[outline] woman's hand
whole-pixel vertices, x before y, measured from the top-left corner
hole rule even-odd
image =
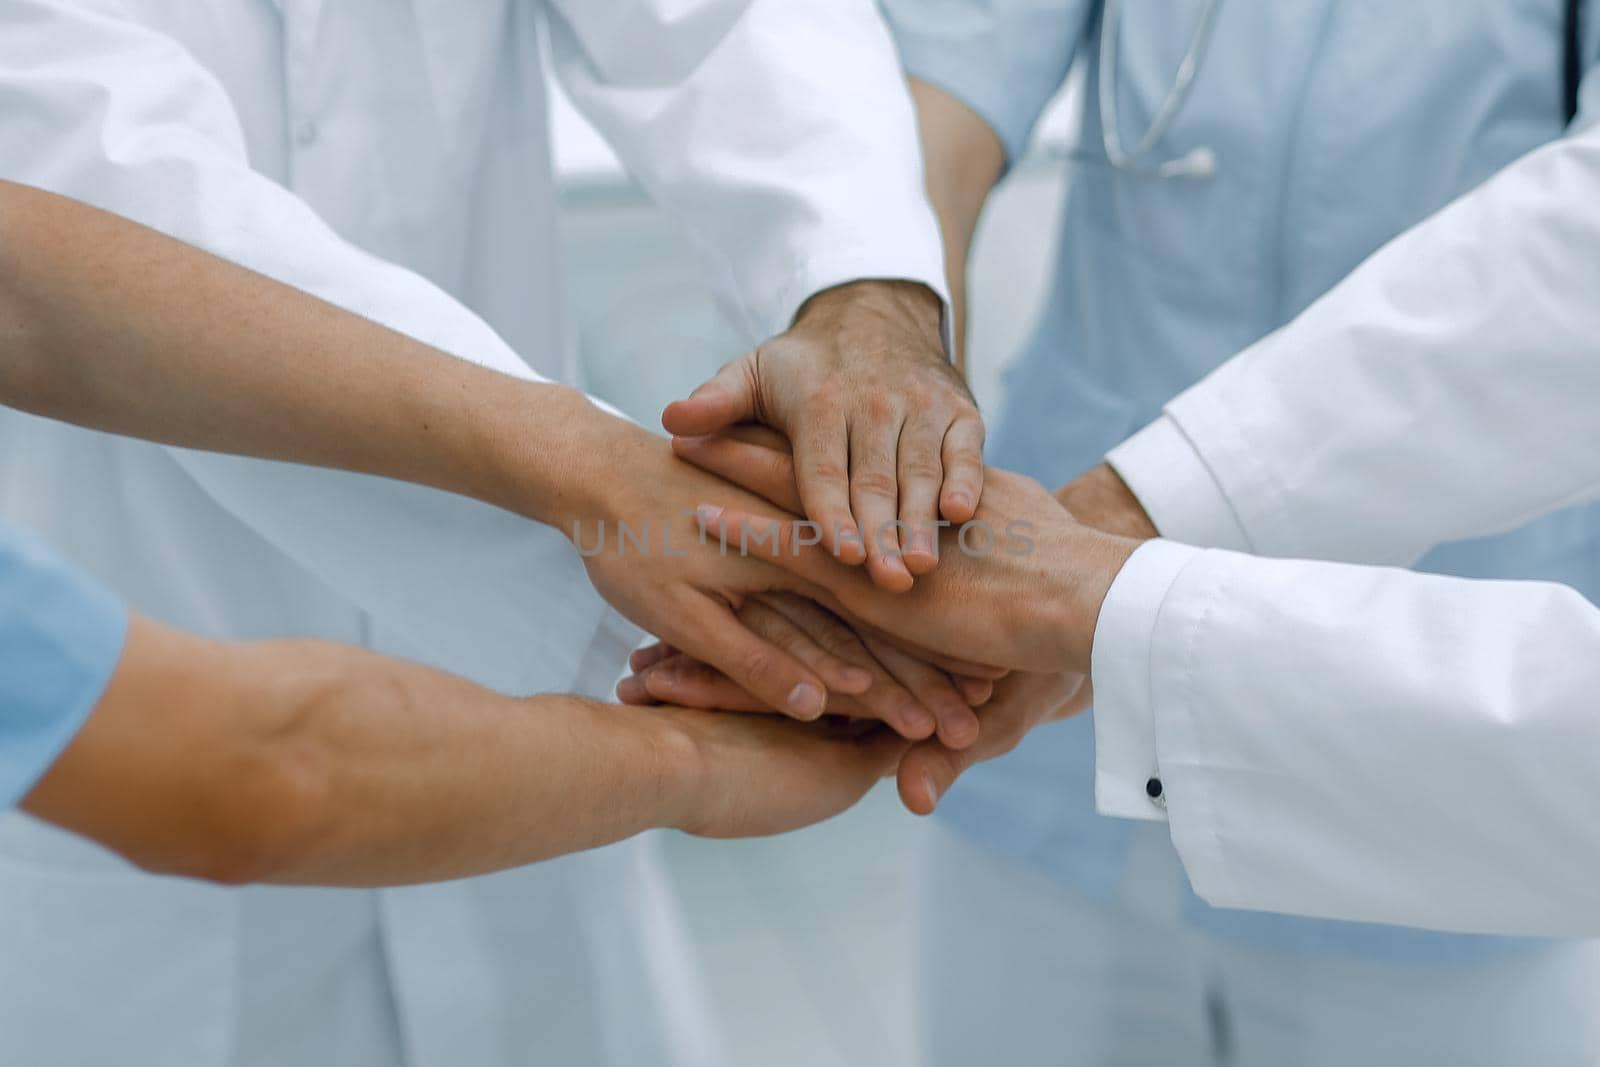
[[[572,471],[565,481],[570,488],[550,519],[578,548],[594,588],[624,616],[688,654],[718,669],[765,705],[806,721],[823,715],[828,693],[861,694],[873,685],[871,672],[833,656],[812,656],[806,661],[742,623],[736,613],[754,595],[776,592],[809,593],[810,584],[764,557],[723,550],[715,537],[707,539],[695,515],[695,507],[709,499],[733,507],[763,506],[762,500],[673,456],[668,442],[621,418],[591,413],[576,421],[572,432],[585,438],[573,451],[586,468]]]
[[[734,838],[784,833],[828,819],[852,807],[876,782],[890,774],[909,743],[879,724],[799,723],[768,715],[741,715],[676,707],[651,710],[665,717],[674,737],[667,763],[673,798],[665,824],[701,837]]]
[[[981,706],[993,692],[992,672],[978,665],[952,662],[944,666],[927,663],[871,633],[858,634],[835,615],[811,601],[788,594],[770,594],[748,600],[738,611],[739,619],[757,635],[769,640],[820,672],[829,658],[866,670],[873,678],[870,687],[857,694],[829,694],[828,713],[884,722],[902,736],[916,741],[936,735],[949,748],[962,749],[977,739],[980,724],[973,708]],[[773,709],[715,669],[669,646],[658,644],[635,652],[630,663],[634,673],[620,683],[616,695],[627,704],[664,703],[732,711],[765,711]]]

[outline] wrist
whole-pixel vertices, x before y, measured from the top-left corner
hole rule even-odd
[[[934,290],[920,282],[885,279],[865,279],[834,286],[816,293],[804,302],[796,314],[792,328],[803,331],[816,330],[832,332],[857,319],[866,319],[898,325],[939,352],[944,352],[943,322],[944,302]]]
[[[1073,538],[1059,551],[1050,568],[1047,595],[1037,600],[1044,615],[1042,624],[1051,641],[1051,646],[1060,657],[1060,670],[1084,674],[1089,671],[1095,634],[1102,606],[1115,579],[1141,542],[1137,539],[1109,534],[1079,525]]]
[[[481,469],[493,480],[487,496],[492,503],[554,528],[571,540],[575,530],[591,525],[612,510],[610,497],[618,487],[618,479],[609,476],[633,438],[652,436],[625,419],[603,410],[578,389],[550,383],[519,383],[506,391],[508,400],[475,424],[479,427],[477,452]]]
[[[1101,463],[1065,485],[1054,496],[1079,522],[1097,530],[1120,537],[1144,541],[1160,535],[1138,498],[1115,470],[1106,463]]]
[[[656,708],[644,708],[637,711],[647,727],[649,777],[655,802],[651,822],[654,828],[673,829],[699,835],[711,821],[708,766],[709,758],[700,733],[690,726],[690,719],[718,713]]]

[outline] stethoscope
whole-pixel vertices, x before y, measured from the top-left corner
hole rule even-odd
[[[1199,146],[1180,157],[1152,164],[1145,160],[1171,128],[1190,95],[1195,77],[1209,45],[1222,0],[1207,0],[1167,94],[1143,134],[1129,151],[1123,147],[1116,89],[1116,63],[1122,11],[1122,0],[1104,0],[1102,19],[1097,86],[1104,158],[1075,148],[1067,156],[1075,162],[1108,167],[1127,174],[1167,179],[1208,179],[1216,175],[1217,163],[1214,151],[1209,146]]]

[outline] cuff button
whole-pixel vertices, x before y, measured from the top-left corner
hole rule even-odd
[[[1147,796],[1156,806],[1165,809],[1166,805],[1163,786],[1160,777],[1150,777],[1145,784],[1145,791]]]

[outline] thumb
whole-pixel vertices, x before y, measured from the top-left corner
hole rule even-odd
[[[754,356],[752,352],[727,363],[710,379],[694,390],[689,398],[669,404],[663,412],[662,425],[668,433],[679,436],[700,436],[714,433],[736,423],[754,421],[758,416],[757,385]]]

